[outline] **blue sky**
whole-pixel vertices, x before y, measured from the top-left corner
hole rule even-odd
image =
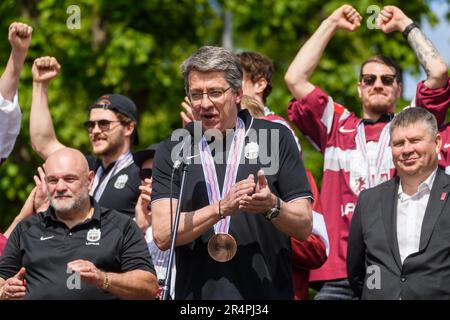
[[[428,23],[424,22],[422,24],[422,29],[437,48],[439,52],[450,66],[450,23],[445,19],[445,15],[449,10],[449,6],[447,2],[441,1],[432,1],[430,5],[433,11],[437,16],[439,20],[439,24],[432,28]],[[425,75],[422,69],[422,75],[415,77],[405,73],[404,88],[404,98],[408,100],[412,99],[414,94],[417,82],[425,78]]]

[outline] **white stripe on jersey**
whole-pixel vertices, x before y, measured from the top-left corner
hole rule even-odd
[[[313,214],[313,228],[312,233],[320,237],[324,243],[326,247],[326,251],[327,257],[329,254],[329,241],[325,223],[324,219],[322,214],[318,213],[313,210],[312,212]]]
[[[338,121],[338,122],[342,122],[343,121],[349,117],[351,113],[345,108],[344,112],[343,112]]]
[[[329,96],[328,97],[328,101],[327,106],[326,106],[321,119],[322,123],[324,124],[327,129],[327,135],[330,134],[333,122],[334,112],[334,103],[333,99]]]
[[[357,151],[356,149],[352,150],[342,150],[341,148],[330,146],[326,148],[324,156],[324,166],[323,171],[328,170],[340,172],[341,171],[349,172],[351,168],[351,162],[354,161],[355,155]]]
[[[357,167],[358,163],[361,164],[361,168],[363,168],[363,163],[358,150],[356,149],[352,149],[342,150],[341,148],[330,146],[326,148],[324,156],[324,166],[323,170],[351,172],[352,165]],[[381,167],[387,167],[390,169],[394,168],[390,147],[388,151],[385,155],[381,161]],[[372,141],[368,143],[368,147],[375,148],[379,143]]]

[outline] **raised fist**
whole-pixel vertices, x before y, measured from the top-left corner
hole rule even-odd
[[[403,32],[406,27],[414,21],[409,18],[398,8],[394,6],[385,6],[378,16],[377,22],[377,26],[385,33],[389,33],[395,31]]]
[[[360,14],[353,7],[349,5],[344,5],[337,9],[329,16],[328,20],[334,24],[337,27],[335,28],[350,31],[354,31],[360,26],[362,18]]]
[[[26,54],[30,45],[32,36],[33,29],[26,24],[17,22],[15,22],[10,25],[9,29],[8,38],[11,45],[12,49],[18,52]]]
[[[36,59],[33,64],[32,69],[33,82],[41,82],[45,83],[48,82],[57,76],[61,68],[61,67],[57,60],[53,57],[45,57],[41,57]]]

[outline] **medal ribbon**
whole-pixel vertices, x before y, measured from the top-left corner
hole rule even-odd
[[[363,122],[361,121],[357,129],[357,135],[356,139],[357,149],[359,149],[363,157],[365,163],[367,164],[366,173],[368,176],[368,189],[377,185],[380,178],[379,176],[381,172],[382,168],[382,163],[384,155],[386,151],[390,152],[389,141],[389,135],[390,123],[387,124],[383,129],[380,135],[376,150],[376,154],[375,167],[371,164],[367,154],[366,141],[364,126]]]
[[[222,199],[229,191],[235,183],[241,154],[244,143],[245,133],[245,126],[242,120],[238,116],[236,123],[236,130],[234,134],[230,150],[227,159],[227,164],[222,193],[220,194],[219,186],[213,158],[208,144],[204,136],[199,143],[200,154],[205,181],[208,193],[209,204],[214,203]],[[214,225],[214,229],[215,233],[228,233],[230,221],[230,216],[228,216],[224,219],[222,219]]]

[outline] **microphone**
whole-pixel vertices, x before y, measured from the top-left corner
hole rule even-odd
[[[172,150],[172,157],[173,165],[172,169],[176,170],[180,168],[182,164],[186,165],[190,164],[190,159],[199,156],[198,147],[198,143],[202,137],[202,129],[201,122],[193,121],[187,125],[185,129],[178,129],[173,132],[171,138],[172,141],[180,141]]]
[[[176,169],[180,169],[179,168],[183,162],[184,161],[182,161],[178,159],[174,162],[173,169],[178,170]]]
[[[179,141],[182,137],[182,141],[177,144],[172,150],[171,155],[173,164],[170,182],[170,194],[169,199],[173,199],[174,174],[181,166],[182,170],[181,179],[181,184],[179,188],[179,194],[177,203],[174,224],[173,221],[173,213],[172,200],[170,200],[170,215],[171,237],[171,244],[169,252],[169,258],[167,262],[166,273],[163,283],[162,289],[162,299],[167,300],[169,299],[172,276],[172,268],[174,256],[176,239],[179,223],[184,186],[187,169],[190,159],[199,156],[199,151],[195,156],[190,156],[191,152],[195,154],[195,150],[198,149],[198,144],[202,136],[201,122],[195,122],[190,124],[184,129],[178,129],[173,132],[171,138],[172,141]],[[194,152],[192,152],[192,147],[194,147]]]
[[[173,167],[172,169],[176,170],[179,169],[182,164],[188,164],[187,162],[188,158],[190,158],[188,155],[191,148],[191,143],[192,139],[190,135],[187,135],[183,140],[183,144],[182,144],[177,158],[174,162]]]

